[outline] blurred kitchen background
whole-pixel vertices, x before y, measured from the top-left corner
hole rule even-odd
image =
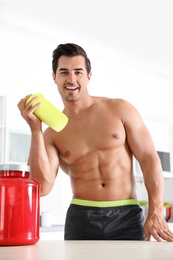
[[[91,61],[93,74],[89,87],[91,95],[104,96],[127,99],[139,110],[151,133],[162,162],[165,180],[165,202],[170,203],[173,209],[173,97],[172,93],[173,85],[173,39],[172,35],[173,17],[173,1],[169,0],[84,0],[68,0],[64,1],[56,0],[43,1],[39,0],[0,0],[0,137],[0,163],[15,163],[26,164],[30,143],[30,131],[28,126],[21,116],[17,106],[19,100],[29,94],[40,92],[51,102],[61,110],[63,105],[52,78],[52,71],[51,64],[52,52],[60,43],[73,42],[82,46],[86,51]],[[53,189],[51,193],[45,197],[41,198],[41,213],[48,212],[51,216],[51,225],[63,225],[66,211],[71,199],[71,192],[69,178],[60,170]],[[138,196],[139,200],[147,200],[147,196],[139,166],[134,159],[134,166]],[[173,213],[169,221],[173,222]]]

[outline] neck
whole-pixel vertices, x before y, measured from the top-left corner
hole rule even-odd
[[[63,111],[68,117],[76,115],[78,115],[84,110],[88,108],[94,103],[93,98],[94,97],[88,96],[87,97],[87,98],[72,102],[67,101],[63,101],[64,105],[64,109]]]

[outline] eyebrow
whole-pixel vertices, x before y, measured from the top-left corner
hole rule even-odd
[[[68,69],[66,68],[60,68],[59,71],[68,71]],[[76,68],[73,70],[78,71],[83,71],[83,69],[81,68]]]

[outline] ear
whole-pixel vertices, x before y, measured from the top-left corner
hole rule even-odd
[[[92,74],[92,73],[91,71],[88,75],[88,81],[90,81]]]
[[[55,83],[56,83],[56,74],[55,76],[54,72],[52,72],[52,76]]]

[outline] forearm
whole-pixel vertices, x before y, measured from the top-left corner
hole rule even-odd
[[[161,166],[159,163],[153,164],[151,162],[149,166],[145,167],[144,172],[144,179],[145,183],[148,193],[149,203],[148,216],[145,223],[144,227],[144,231],[146,236],[146,241],[150,241],[151,237],[152,236],[155,240],[160,242],[164,240],[168,241],[173,242],[173,235],[168,226],[164,218],[163,213],[164,190],[164,181]]]
[[[52,178],[49,159],[46,151],[45,146],[43,134],[41,130],[37,130],[39,131],[34,131],[32,132],[31,143],[29,158],[28,163],[30,166],[31,177],[37,180],[38,180],[41,185],[41,194],[43,195],[47,194],[52,187],[53,184],[52,184],[54,180]]]
[[[163,212],[164,192],[164,182],[163,175],[161,167],[160,162],[155,162],[151,163],[151,162],[145,164],[145,167],[141,167],[144,169],[142,169],[144,177],[144,182],[148,193],[149,209],[149,214],[153,214],[153,212],[157,212],[159,214]]]

